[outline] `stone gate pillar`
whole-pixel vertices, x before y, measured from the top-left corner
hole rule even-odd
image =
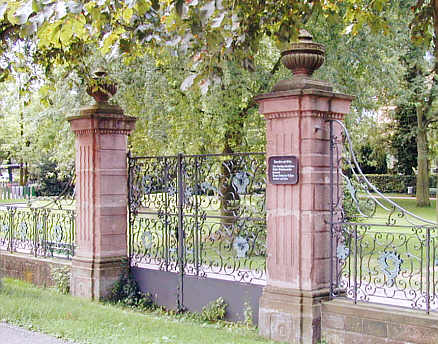
[[[328,299],[330,274],[330,228],[328,224],[330,205],[330,183],[329,126],[327,119],[341,119],[348,113],[352,97],[334,92],[328,83],[312,79],[311,75],[324,61],[324,47],[312,41],[312,36],[303,30],[300,33],[299,42],[293,43],[291,49],[282,53],[282,63],[294,73],[294,79],[280,81],[274,88],[272,93],[259,95],[256,99],[267,122],[267,156],[268,166],[267,197],[267,283],[260,302],[259,321],[260,334],[266,338],[291,343],[316,343],[320,338],[321,329],[320,325],[321,319],[320,306],[321,301]]]
[[[106,85],[106,92],[98,91],[89,93],[96,99],[96,105],[82,108],[79,116],[70,117],[68,120],[76,137],[76,234],[77,247],[72,263],[72,276],[71,289],[72,295],[93,299],[102,299],[108,295],[114,283],[119,277],[127,262],[127,240],[126,236],[127,220],[127,137],[134,128],[136,118],[125,116],[122,109],[116,105],[110,105],[107,101],[110,94],[114,94],[116,90],[114,85]]]

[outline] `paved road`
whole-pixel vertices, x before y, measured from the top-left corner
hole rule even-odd
[[[0,344],[72,344],[72,342],[67,342],[48,335],[43,334],[27,330],[5,323],[0,323]]]

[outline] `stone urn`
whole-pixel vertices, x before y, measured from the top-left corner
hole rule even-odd
[[[291,44],[291,49],[281,52],[281,59],[284,66],[293,72],[294,76],[304,75],[311,76],[315,70],[317,70],[324,63],[325,49],[323,45],[319,43],[313,42],[313,37],[305,30],[300,30],[299,41]]]
[[[275,85],[273,91],[285,91],[310,88],[331,91],[332,87],[329,83],[320,80],[316,80],[311,77],[314,71],[321,67],[325,59],[325,48],[322,44],[314,42],[312,35],[305,30],[300,30],[298,41],[291,44],[290,49],[286,50],[281,53],[281,60],[284,66],[292,72],[294,77],[290,80],[282,80]]]
[[[109,81],[107,77],[107,73],[103,70],[99,70],[94,73],[91,85],[86,89],[87,94],[94,98],[97,104],[103,103],[107,103],[110,98],[117,93],[117,87],[116,83]]]

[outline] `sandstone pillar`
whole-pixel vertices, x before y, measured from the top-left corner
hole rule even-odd
[[[71,287],[72,295],[93,299],[101,299],[106,297],[123,270],[127,268],[127,240],[126,235],[127,221],[127,135],[133,130],[135,123],[135,118],[126,116],[121,108],[107,103],[107,91],[99,94],[90,94],[98,101],[93,106],[82,108],[79,115],[68,119],[76,138],[76,233],[77,247],[72,263],[72,280]]]
[[[260,334],[266,338],[291,343],[316,343],[320,338],[320,323],[321,319],[320,302],[328,298],[330,274],[330,228],[328,224],[330,205],[330,185],[329,124],[326,119],[341,119],[348,113],[352,97],[333,92],[330,84],[310,78],[313,71],[321,66],[324,60],[324,47],[312,41],[312,37],[304,30],[300,34],[300,41],[292,44],[291,50],[283,52],[283,64],[294,72],[294,79],[278,82],[272,93],[260,95],[256,99],[260,106],[260,111],[267,119],[267,160],[269,165],[270,158],[291,157],[297,158],[298,172],[296,183],[290,184],[280,181],[276,184],[267,181],[267,283],[260,302],[259,324]]]

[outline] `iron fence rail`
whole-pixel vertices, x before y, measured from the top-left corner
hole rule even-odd
[[[362,172],[355,156],[352,143],[347,130],[340,121],[330,120],[330,215],[329,220],[331,237],[330,246],[331,263],[330,268],[330,294],[332,298],[341,297],[349,298],[354,302],[368,302],[399,306],[429,312],[438,310],[438,227],[436,223],[408,211],[381,193],[370,183]]]
[[[149,265],[162,270],[206,277],[213,275],[225,276],[229,279],[250,282],[265,280],[266,258],[265,176],[266,170],[264,153],[240,153],[234,154],[178,155],[174,156],[142,157],[129,157],[129,254],[133,265]]]
[[[74,210],[43,208],[36,208],[12,206],[8,206],[0,210],[0,249],[5,250],[12,253],[17,252],[31,254],[37,257],[53,257],[70,259],[74,256],[75,244],[75,214]]]
[[[401,231],[400,228],[395,229],[382,230],[382,226],[375,226],[362,223],[343,223],[339,231],[340,235],[337,239],[335,277],[333,285],[337,287],[332,292],[332,296],[336,297],[343,296],[350,298],[356,303],[360,301],[367,302],[390,304],[426,311],[438,310],[438,233],[436,227],[413,227]]]

